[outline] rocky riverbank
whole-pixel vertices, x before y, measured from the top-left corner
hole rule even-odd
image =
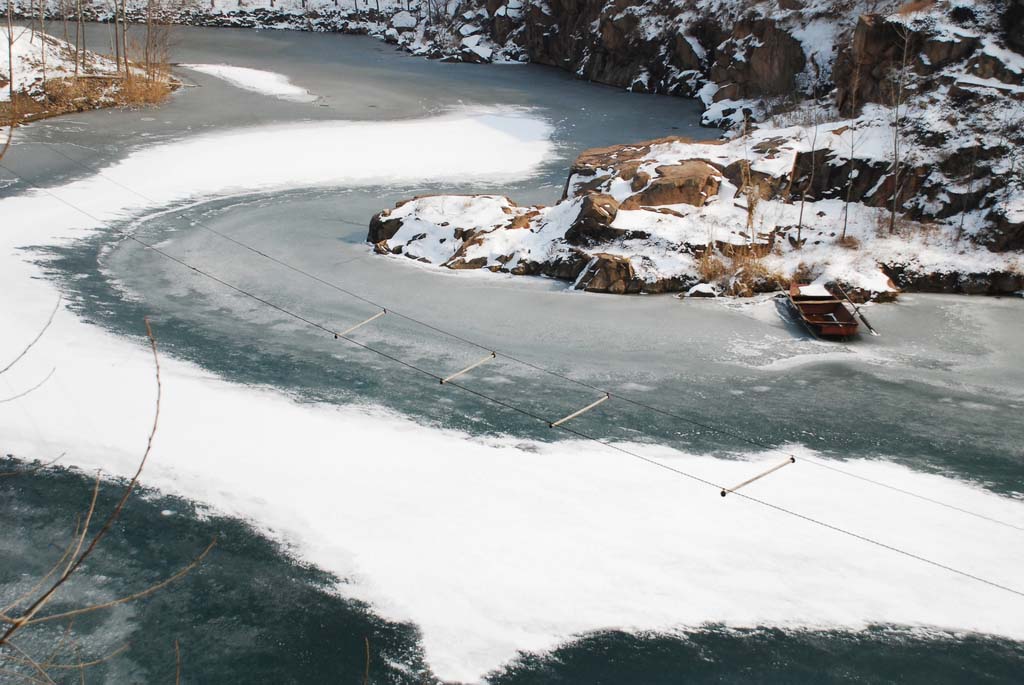
[[[601,292],[652,292],[688,290],[698,283],[734,295],[773,289],[795,277],[837,278],[879,293],[893,286],[941,291],[1002,293],[1020,291],[1024,221],[1024,0],[913,2],[808,0],[756,4],[738,0],[659,0],[639,4],[612,0],[468,0],[447,3],[341,0],[212,0],[160,8],[161,19],[185,24],[367,33],[426,57],[475,62],[528,61],[557,66],[584,78],[638,91],[700,98],[705,105],[704,123],[724,130],[720,144],[670,139],[623,145],[584,154],[573,168],[565,197],[552,208],[523,208],[506,198],[477,198],[468,214],[459,209],[466,200],[418,200],[376,217],[369,237],[380,252],[400,253],[443,266],[549,275]],[[89,18],[109,19],[108,6],[94,1],[83,6]],[[128,17],[141,19],[148,5],[128,2]]]
[[[673,138],[586,151],[572,166],[563,199],[553,207],[520,207],[506,197],[420,198],[375,216],[368,238],[380,253],[398,254],[450,268],[482,268],[515,274],[539,274],[567,280],[579,289],[616,293],[680,291],[694,289],[740,295],[775,289],[795,278],[835,280],[870,294],[900,289],[1001,294],[1024,290],[1024,59],[1019,36],[1024,34],[1024,14],[1019,3],[986,3],[916,3],[892,13],[860,15],[846,34],[837,34],[844,21],[820,33],[805,22],[800,32],[763,19],[735,23],[732,36],[718,46],[701,95],[709,105],[705,117],[720,123],[741,120],[721,141],[701,143]],[[724,45],[735,45],[738,31],[760,31],[733,52],[729,67],[720,60]],[[811,76],[809,95],[781,104],[771,93],[806,87]],[[822,40],[845,35],[831,55]],[[818,41],[794,47],[795,34]]]
[[[998,294],[1024,290],[1024,259],[1019,251],[992,252],[975,234],[957,236],[952,227],[900,219],[890,233],[889,210],[866,203],[865,190],[851,193],[850,203],[843,198],[802,200],[791,176],[800,159],[812,151],[794,128],[758,130],[730,142],[698,143],[677,137],[586,151],[571,168],[563,200],[553,206],[521,206],[505,196],[429,196],[406,201],[373,217],[368,236],[376,251],[453,269],[482,269],[516,275],[540,275],[567,281],[576,289],[617,294],[675,292],[718,293],[742,296],[779,289],[793,279],[837,281],[866,297],[890,297],[897,289]],[[841,152],[846,131],[823,133],[819,154]]]

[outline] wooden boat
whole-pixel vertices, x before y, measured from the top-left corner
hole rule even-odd
[[[859,325],[852,311],[825,286],[817,284],[804,284],[792,283],[788,294],[790,302],[804,324],[815,336],[830,339],[847,339],[857,334]]]

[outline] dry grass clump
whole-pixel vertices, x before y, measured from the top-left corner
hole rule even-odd
[[[118,104],[122,106],[150,106],[162,103],[172,92],[172,84],[169,78],[156,75],[137,75],[130,78],[124,79],[115,97]]]
[[[33,96],[23,93],[15,93],[14,101],[0,102],[0,122],[26,123],[40,119],[73,112],[81,112],[106,107],[137,107],[158,105],[166,99],[177,85],[165,74],[148,75],[139,73],[127,78],[121,76],[68,78],[53,78],[46,81],[40,93]]]
[[[34,99],[23,93],[15,92],[13,100],[0,102],[0,126],[6,127],[8,123],[13,121],[15,125],[24,121],[30,121],[37,116],[40,112],[44,111],[44,107]]]
[[[765,265],[760,255],[754,252],[736,252],[731,259],[731,271],[727,291],[731,295],[739,297],[749,297],[758,292],[763,292],[778,289],[782,280],[779,275],[769,271]]]
[[[726,275],[727,269],[723,260],[717,256],[713,250],[708,248],[697,261],[697,271],[702,281],[709,283],[715,282],[721,279]]]
[[[898,8],[897,13],[899,15],[905,17],[913,14],[931,9],[935,4],[934,0],[912,0]]]
[[[790,279],[792,282],[803,283],[813,282],[819,274],[814,268],[804,262],[800,262],[797,267],[793,272]]]
[[[763,261],[761,251],[746,249],[736,249],[728,250],[729,254],[724,256],[709,248],[697,261],[697,272],[703,282],[718,285],[725,294],[737,297],[749,297],[759,292],[764,292],[777,289],[785,283],[785,279],[781,274],[769,271]]]
[[[854,250],[859,249],[861,244],[860,240],[853,236],[842,236],[836,240],[836,244],[844,248]]]

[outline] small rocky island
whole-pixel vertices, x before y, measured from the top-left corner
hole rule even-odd
[[[379,254],[397,255],[451,269],[482,269],[518,275],[542,275],[567,281],[576,289],[619,294],[691,291],[741,296],[776,290],[795,279],[837,281],[865,296],[883,297],[897,289],[1003,295],[1024,290],[1024,45],[1024,14],[1016,3],[912,3],[889,14],[858,15],[831,55],[819,45],[814,53],[806,39],[812,26],[788,13],[735,25],[749,35],[706,51],[705,118],[725,128],[723,139],[703,142],[676,137],[588,150],[571,167],[562,199],[552,206],[520,206],[508,197],[442,195],[410,199],[373,217],[367,239]],[[790,98],[768,97],[757,86],[785,82],[798,94]]]

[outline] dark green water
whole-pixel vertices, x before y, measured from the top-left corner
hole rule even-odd
[[[366,668],[365,641],[370,643],[370,683],[437,683],[422,659],[415,626],[386,622],[359,603],[341,599],[329,589],[339,579],[299,563],[244,522],[205,514],[188,501],[142,490],[126,507],[120,521],[81,575],[51,607],[53,612],[139,590],[179,570],[214,538],[218,543],[206,562],[177,583],[133,605],[101,612],[75,622],[73,636],[80,642],[83,658],[100,656],[128,642],[128,652],[88,671],[88,682],[137,683],[173,682],[175,664],[173,640],[180,642],[183,682],[361,683]],[[1024,659],[1024,644],[981,636],[877,626],[859,632],[768,629],[738,630],[709,626],[692,632],[669,635],[604,632],[584,637],[546,654],[527,654],[488,678],[495,685],[670,683],[1018,683]],[[67,541],[75,516],[88,506],[91,483],[82,474],[54,468],[46,473],[0,479],[0,510],[10,525],[0,537],[5,563],[0,566],[0,590],[19,586],[21,574],[42,575]],[[97,511],[108,512],[122,491],[117,483],[103,483]],[[32,635],[26,646],[60,638],[62,627]],[[18,470],[19,463],[2,457],[0,471]],[[77,672],[66,682],[78,682]]]
[[[53,612],[139,590],[179,570],[212,540],[218,541],[207,561],[179,582],[133,605],[105,611],[75,623],[73,636],[81,643],[83,656],[101,656],[124,643],[131,645],[126,654],[88,670],[89,682],[172,682],[176,668],[172,641],[180,642],[184,682],[360,683],[366,670],[365,641],[370,643],[370,683],[437,683],[422,658],[415,626],[386,622],[360,603],[341,599],[329,589],[339,579],[299,563],[244,522],[206,514],[188,501],[143,490],[131,499],[115,529],[60,601],[50,605]],[[934,683],[1017,682],[1024,662],[1024,644],[982,636],[875,626],[860,632],[763,629],[738,630],[709,626],[692,632],[669,635],[604,632],[578,639],[547,654],[526,654],[488,678],[496,685],[668,683]],[[83,474],[55,468],[45,473],[0,479],[0,510],[11,525],[0,538],[5,562],[0,567],[0,590],[18,586],[21,573],[41,576],[66,542],[75,517],[88,505],[91,483]],[[122,491],[117,483],[103,483],[97,511],[108,512]],[[34,635],[32,641],[58,640],[62,627]],[[17,461],[0,457],[0,471],[18,470]],[[77,672],[66,681],[78,682]]]
[[[179,582],[139,602],[90,615],[74,621],[72,637],[81,643],[83,661],[99,658],[128,642],[130,649],[122,655],[88,670],[88,682],[135,683],[173,682],[176,666],[173,641],[180,642],[184,683],[263,682],[359,682],[366,666],[365,640],[370,640],[372,681],[383,683],[420,683],[432,680],[421,658],[416,627],[385,622],[360,603],[340,599],[329,590],[340,579],[298,563],[243,521],[208,515],[188,501],[143,490],[129,500],[117,525],[80,573],[49,606],[48,613],[57,613],[138,591],[179,571],[215,539],[216,546],[206,561]],[[42,576],[67,544],[76,517],[88,508],[92,483],[80,473],[56,469],[44,473],[0,478],[0,507],[5,525],[0,541],[4,552],[0,572],[0,597],[24,588],[23,575]],[[44,631],[28,630],[22,648],[59,642],[63,624]],[[104,515],[112,510],[122,491],[119,483],[103,483],[96,510]],[[17,470],[17,461],[0,457],[0,473]],[[78,672],[71,673],[67,682],[79,682]]]

